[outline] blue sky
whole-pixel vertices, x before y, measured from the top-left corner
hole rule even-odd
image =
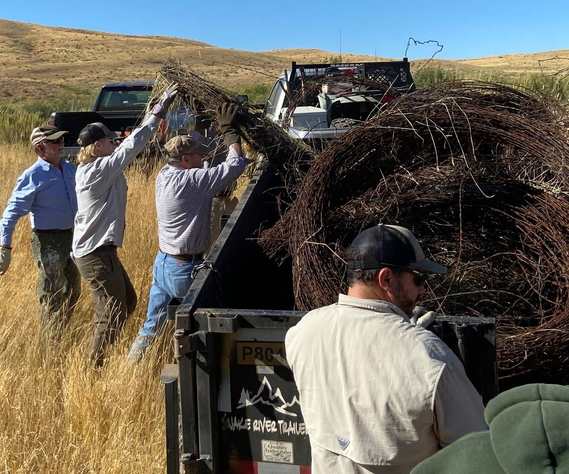
[[[441,59],[464,59],[496,55],[542,52],[569,48],[569,4],[568,0],[538,1],[480,0],[473,2],[439,0],[425,1],[414,0],[388,1],[361,0],[357,1],[265,0],[219,0],[195,2],[143,0],[129,2],[111,1],[85,2],[81,0],[57,0],[51,3],[35,0],[25,0],[21,3],[11,0],[1,0],[0,19],[124,34],[170,36],[193,39],[217,46],[258,52],[276,49],[301,48],[321,49],[333,53],[352,53],[374,55],[396,59],[403,57],[410,37],[419,42],[434,40],[443,45],[443,50],[435,56]],[[411,60],[430,57],[439,49],[434,42],[423,45],[411,43],[406,54]]]

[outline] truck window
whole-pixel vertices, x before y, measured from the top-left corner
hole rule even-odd
[[[147,103],[151,94],[151,90],[112,90],[111,89],[102,91],[97,110],[114,110],[123,108],[129,110],[143,110]]]

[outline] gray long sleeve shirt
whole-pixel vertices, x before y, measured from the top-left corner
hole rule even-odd
[[[199,168],[185,169],[167,165],[160,171],[156,181],[156,205],[157,209],[159,244],[162,252],[173,255],[188,254],[198,254],[204,252],[209,244],[209,235],[212,200],[215,195],[229,183],[237,178],[251,161],[238,155],[234,148],[230,147],[227,159],[218,166],[206,169]]]
[[[101,246],[107,244],[113,244],[120,248],[123,244],[127,195],[127,183],[123,171],[143,149],[157,128],[160,120],[151,115],[144,123],[122,142],[111,155],[97,158],[94,162],[79,165],[75,177],[78,208],[76,216],[73,243],[73,252],[76,258],[84,256]]]

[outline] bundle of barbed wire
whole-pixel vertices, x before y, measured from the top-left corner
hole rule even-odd
[[[242,101],[239,96],[197,75],[175,62],[169,61],[162,66],[157,75],[152,96],[157,97],[172,83],[178,84],[178,92],[177,97],[171,109],[186,108],[190,113],[194,113],[191,107],[197,101],[203,107],[199,112],[209,116],[212,120],[216,120],[218,107],[227,102],[232,102],[239,106],[236,122],[241,137],[253,151],[266,157],[269,163],[275,167],[281,173],[288,184],[287,188],[292,194],[296,186],[303,178],[307,170],[317,154],[315,150],[301,141],[291,138],[282,127],[267,119],[262,109],[252,107]]]
[[[448,274],[430,279],[423,304],[441,314],[496,317],[498,326],[499,364],[502,378],[534,374],[556,380],[569,379],[569,344],[569,200],[566,193],[569,183],[569,146],[565,128],[566,110],[551,98],[499,84],[461,82],[424,88],[396,99],[385,111],[330,144],[317,158],[301,185],[295,202],[274,227],[264,232],[260,241],[269,257],[292,260],[295,297],[299,309],[308,310],[337,301],[338,292],[345,290],[345,250],[360,231],[379,222],[406,226],[418,237],[428,257],[449,267]]]
[[[153,97],[157,97],[172,83],[178,84],[178,96],[171,109],[186,109],[190,113],[194,113],[191,107],[196,100],[203,106],[202,112],[215,120],[217,116],[217,108],[225,102],[234,102],[240,107],[236,120],[241,136],[254,151],[266,157],[271,165],[275,166],[287,184],[288,200],[294,200],[294,192],[319,152],[319,144],[308,143],[292,138],[287,132],[287,126],[290,122],[292,114],[298,105],[308,103],[311,97],[314,102],[323,85],[333,80],[321,74],[302,78],[302,86],[288,92],[286,112],[279,125],[266,118],[264,111],[241,101],[239,96],[193,73],[176,62],[168,61],[159,70],[153,90]],[[371,91],[380,91],[390,99],[400,95],[399,91],[387,84],[363,77],[342,76],[354,86]],[[382,104],[379,104],[375,114],[381,109]],[[341,82],[343,78],[336,78],[336,82]]]

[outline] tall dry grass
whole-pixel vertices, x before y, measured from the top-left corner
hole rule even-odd
[[[171,338],[172,324],[139,366],[127,365],[125,358],[131,343],[144,319],[151,281],[152,265],[157,248],[157,237],[153,191],[156,172],[148,177],[134,168],[128,170],[129,195],[125,241],[120,257],[130,276],[139,297],[138,307],[129,320],[103,368],[95,369],[86,361],[85,348],[90,333],[93,314],[91,297],[84,283],[81,298],[61,341],[50,346],[46,354],[40,350],[39,305],[37,298],[37,273],[30,249],[30,226],[27,218],[20,220],[14,236],[12,265],[7,273],[0,277],[0,473],[107,474],[165,472],[165,445],[163,396],[159,376],[163,364],[172,362]],[[37,159],[30,147],[19,145],[0,145],[0,205],[3,209],[19,174]]]

